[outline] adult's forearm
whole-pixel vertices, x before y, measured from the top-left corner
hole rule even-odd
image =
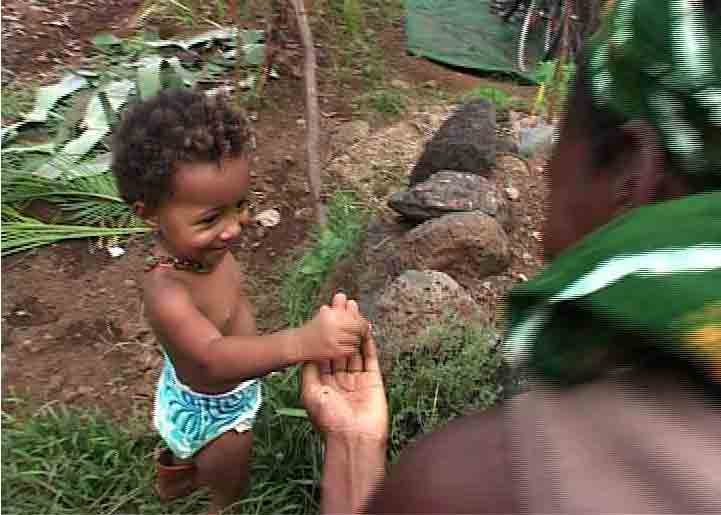
[[[385,477],[385,470],[387,441],[359,435],[327,435],[322,485],[321,514],[345,514],[365,512],[369,501]]]

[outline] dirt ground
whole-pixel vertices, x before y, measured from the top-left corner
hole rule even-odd
[[[2,392],[4,409],[13,409],[6,401],[16,395],[41,403],[65,403],[102,409],[121,418],[136,409],[147,410],[161,357],[143,318],[138,286],[147,241],[138,237],[128,242],[126,255],[113,259],[84,240],[60,244],[2,259]],[[268,83],[265,93],[273,102],[259,113],[256,125],[258,148],[253,165],[252,203],[257,212],[273,207],[281,213],[281,223],[273,228],[251,227],[234,252],[247,271],[261,331],[272,331],[282,326],[281,307],[272,293],[277,290],[283,265],[304,242],[313,217],[305,174],[305,132],[298,120],[304,117],[302,81],[290,77]],[[60,64],[77,63],[92,34],[109,30],[122,31],[136,11],[139,0],[112,0],[98,7],[99,2],[7,0],[3,6],[2,67],[13,81],[45,81]],[[523,274],[530,276],[539,265],[538,242],[532,237],[539,228],[544,192],[540,163],[532,163],[529,170],[521,161],[501,159],[499,176],[506,186],[509,179],[522,195],[513,205],[517,228],[512,235],[514,261],[508,274],[474,288],[476,298],[493,307],[500,295]],[[456,93],[491,82],[406,55],[401,27],[396,28],[382,40],[392,76],[414,85],[433,81],[443,90]],[[334,127],[352,117],[347,100],[353,92],[334,90],[329,81],[321,81],[321,111],[338,114],[323,119],[324,152]],[[530,92],[513,84],[492,83],[519,96]]]

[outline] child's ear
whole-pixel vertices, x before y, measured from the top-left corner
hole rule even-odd
[[[149,209],[143,201],[136,201],[132,206],[134,213],[139,217],[149,226],[153,229],[156,229],[158,225],[157,218],[153,210]]]

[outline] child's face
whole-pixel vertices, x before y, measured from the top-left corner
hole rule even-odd
[[[169,251],[179,258],[191,259],[210,266],[217,264],[223,257],[240,234],[242,225],[249,223],[248,206],[247,198],[250,178],[247,158],[224,159],[220,164],[214,163],[196,163],[180,165],[174,179],[174,191],[172,196],[153,212],[152,220],[157,226]]]

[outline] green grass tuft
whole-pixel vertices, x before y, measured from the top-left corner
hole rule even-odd
[[[361,96],[358,102],[359,108],[363,110],[371,110],[387,117],[396,117],[405,112],[407,105],[407,99],[405,94],[401,90],[393,88],[380,88],[365,94]]]
[[[391,458],[395,459],[403,448],[418,437],[470,410],[484,410],[494,405],[500,398],[503,390],[500,384],[502,369],[502,355],[494,348],[495,336],[490,330],[449,317],[446,321],[431,329],[416,351],[402,354],[395,358],[390,374],[385,378],[391,415],[391,435],[390,450]]]
[[[311,317],[318,305],[318,295],[320,288],[333,271],[337,263],[355,250],[362,237],[364,216],[363,210],[357,205],[355,195],[347,192],[337,192],[329,202],[327,226],[321,231],[316,231],[313,237],[313,244],[286,274],[281,287],[281,297],[284,301],[287,324],[292,327],[300,326]]]
[[[512,106],[513,102],[511,95],[499,89],[491,87],[478,87],[464,94],[462,98],[463,101],[468,101],[476,99],[485,99],[493,103],[498,112],[507,110]]]

